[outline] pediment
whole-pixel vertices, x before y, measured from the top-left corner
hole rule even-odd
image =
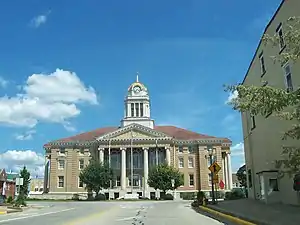
[[[155,139],[160,138],[167,139],[171,139],[172,137],[166,135],[166,134],[159,132],[147,127],[137,124],[132,124],[127,126],[106,134],[97,138],[97,140],[102,140],[107,139],[114,140],[118,140],[133,139],[131,138],[138,139]]]

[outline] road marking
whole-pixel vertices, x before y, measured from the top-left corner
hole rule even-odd
[[[8,222],[13,221],[24,219],[28,219],[29,218],[42,216],[46,215],[55,214],[68,211],[76,209],[74,208],[68,208],[70,209],[59,210],[61,211],[48,212],[40,214],[33,214],[26,216],[19,217],[15,218],[5,219],[7,220],[1,220],[0,223],[4,223]]]
[[[257,224],[241,219],[237,217],[232,216],[224,213],[219,212],[219,211],[209,208],[208,207],[200,206],[201,209],[209,213],[210,213],[220,216],[236,223],[236,224],[245,225],[257,225]]]
[[[113,210],[119,208],[116,206],[108,209],[104,209],[104,210],[97,213],[92,214],[88,215],[85,217],[81,218],[77,218],[73,220],[68,222],[65,224],[63,225],[70,225],[79,224],[87,222],[87,221],[103,215],[104,214],[109,212]]]
[[[117,221],[124,221],[131,220],[136,218],[136,219],[139,217],[129,217],[125,218],[115,220]]]

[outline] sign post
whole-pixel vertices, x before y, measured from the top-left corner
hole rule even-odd
[[[212,163],[212,157],[210,154],[210,158],[211,164],[208,168],[211,172],[212,194],[212,201],[214,205],[216,203],[215,198],[215,184],[218,184],[219,180],[218,173],[221,169],[221,168],[217,162]]]

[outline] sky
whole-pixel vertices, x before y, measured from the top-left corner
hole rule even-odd
[[[204,134],[230,138],[232,142],[232,167],[235,172],[244,162],[242,128],[240,114],[232,110],[227,104],[229,93],[224,92],[223,84],[235,84],[242,81],[247,70],[264,28],[276,10],[281,0],[258,0],[246,1],[232,0],[228,1],[218,0],[205,1],[199,0],[154,0],[150,1],[142,0],[121,1],[71,0],[31,0],[23,1],[11,0],[0,3],[0,133],[0,167],[17,170],[25,164],[32,173],[40,176],[43,174],[44,154],[43,145],[49,141],[106,126],[119,126],[123,115],[123,102],[128,87],[136,78],[136,72],[139,71],[139,80],[146,85],[150,93],[152,107],[151,112],[156,125],[174,125]]]

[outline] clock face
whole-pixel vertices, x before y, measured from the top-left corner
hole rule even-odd
[[[142,90],[141,89],[139,86],[135,86],[133,89],[133,91],[136,93],[138,93]]]

